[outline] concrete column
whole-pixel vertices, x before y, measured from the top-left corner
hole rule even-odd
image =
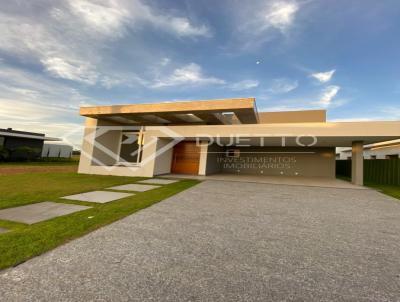
[[[202,142],[201,141],[200,150],[200,155],[199,166],[199,170],[198,175],[206,175],[207,158],[208,154],[207,152],[208,150],[208,142],[206,141]]]
[[[90,118],[86,118],[85,123],[85,128],[84,132],[80,158],[78,170],[78,173],[89,173],[92,160],[93,151],[94,147],[94,141],[97,123],[97,119]]]
[[[361,141],[353,141],[352,144],[352,172],[351,170],[352,178],[352,183],[358,185],[363,185],[363,142]]]

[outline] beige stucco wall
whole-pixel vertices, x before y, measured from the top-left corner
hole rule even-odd
[[[142,160],[140,164],[136,166],[124,166],[116,165],[116,162],[112,158],[116,156],[108,154],[100,150],[103,148],[96,147],[95,140],[95,132],[98,131],[97,126],[113,126],[118,127],[118,125],[109,122],[95,120],[97,119],[87,118],[85,124],[85,128],[78,173],[89,174],[127,176],[135,176],[152,177],[154,174],[154,169],[156,152],[159,139],[151,136],[145,133],[144,138],[145,143],[143,147],[142,156]],[[101,135],[97,142],[102,144],[106,149],[109,148],[109,152],[115,151],[116,144],[119,140],[118,130],[112,129],[108,131],[115,134],[111,135]],[[99,162],[104,163],[101,166]],[[160,147],[162,143],[158,145]],[[94,156],[100,156],[97,158]]]
[[[319,122],[326,122],[326,110],[305,110],[301,111],[293,111],[271,112],[258,112],[259,120],[260,123],[303,123],[312,122],[310,123]]]
[[[268,175],[300,176],[313,177],[326,177],[335,178],[335,148],[298,148],[250,147],[243,147],[239,148],[231,147],[225,149],[238,149],[240,153],[239,157],[226,157],[225,152],[220,159],[221,173],[247,174]]]
[[[168,144],[171,143],[171,140],[165,139],[158,139],[157,144],[157,150],[159,153],[155,159],[154,168],[154,175],[159,175],[166,174],[170,173],[173,153],[173,148],[165,148],[165,151],[161,152],[162,148],[167,147]]]

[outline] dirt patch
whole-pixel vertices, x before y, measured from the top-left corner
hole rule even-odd
[[[58,172],[77,172],[77,166],[73,165],[69,166],[18,166],[14,167],[10,166],[4,167],[0,167],[0,175],[12,175],[16,174],[33,173],[37,173]]]

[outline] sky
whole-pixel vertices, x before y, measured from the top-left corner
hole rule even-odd
[[[172,101],[254,97],[259,111],[273,111],[315,109],[328,109],[328,121],[373,120],[400,120],[400,0],[262,0],[237,1],[233,0],[159,1],[129,0],[0,0],[0,127],[42,132],[50,136],[63,137],[67,142],[80,145],[84,119],[78,115],[79,106],[145,103]]]

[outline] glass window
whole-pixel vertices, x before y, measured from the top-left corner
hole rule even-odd
[[[141,160],[142,147],[141,144],[141,134],[138,132],[122,132],[119,156],[119,162],[124,163],[139,163]]]

